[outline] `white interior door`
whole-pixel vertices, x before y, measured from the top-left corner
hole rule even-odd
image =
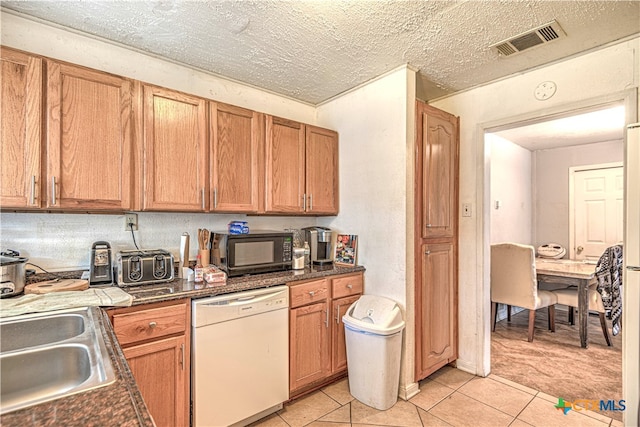
[[[606,248],[623,242],[623,231],[624,199],[624,178],[622,166],[573,170],[573,212],[574,224],[570,225],[574,231],[573,236],[571,257],[572,259],[597,261]]]

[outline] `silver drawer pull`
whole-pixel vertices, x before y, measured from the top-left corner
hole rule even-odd
[[[425,251],[424,254],[426,255],[430,255],[431,251],[427,250],[429,251]]]
[[[52,178],[52,187],[51,191],[52,199],[52,205],[56,205],[56,180],[55,176],[53,177]]]
[[[354,288],[353,287],[351,284],[347,284],[347,288],[350,289]]]
[[[151,322],[149,322],[149,326],[152,330],[153,329],[157,327],[157,322],[153,321]]]
[[[309,294],[312,298],[315,294],[315,292],[313,291],[309,291]]]
[[[33,205],[35,204],[35,187],[36,179],[35,175],[32,175],[31,180],[31,189],[30,204]]]

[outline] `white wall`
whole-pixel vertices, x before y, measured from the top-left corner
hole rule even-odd
[[[415,102],[415,72],[406,67],[402,67],[318,107],[318,124],[338,130],[340,137],[340,183],[341,205],[340,215],[335,218],[319,218],[318,223],[335,229],[339,232],[358,235],[358,263],[366,266],[365,293],[384,296],[396,301],[404,308],[405,316],[413,317],[413,288],[412,251],[408,255],[407,244],[412,247],[413,201],[412,156]],[[401,396],[414,381],[413,375],[414,333],[413,323],[409,320],[405,333],[401,385]]]
[[[486,134],[485,139],[485,144],[490,144],[491,150],[490,158],[491,162],[491,169],[490,174],[491,190],[491,243],[512,242],[532,245],[532,153],[528,150],[503,138],[493,134]],[[501,205],[496,209],[496,202]]]
[[[485,158],[484,131],[489,128],[570,110],[620,95],[620,99],[631,89],[637,90],[640,73],[638,61],[640,38],[624,42],[501,80],[433,102],[432,105],[461,117],[460,138],[460,195],[461,203],[472,203],[474,207],[474,217],[460,219],[459,283],[459,333],[460,355],[458,367],[482,375],[489,374],[490,356],[490,323],[489,270],[488,265],[490,204],[487,172],[490,165],[489,160]],[[540,82],[553,80],[559,88],[553,97],[545,101],[537,101],[533,95],[535,88]]]
[[[538,150],[534,152],[535,172],[535,231],[534,246],[552,242],[557,243],[567,248],[567,259],[570,253],[569,228],[569,167],[618,162],[623,162],[623,140],[617,140],[585,145],[544,150]]]
[[[1,41],[3,45],[93,68],[243,107],[315,125],[316,107],[261,90],[201,72],[90,37],[50,26],[2,12],[0,16]],[[98,240],[108,240],[116,250],[133,248],[131,234],[124,231],[124,216],[118,215],[23,213],[1,213],[0,249],[14,249],[29,257],[31,261],[49,270],[88,269],[91,243]],[[198,228],[207,227],[214,230],[224,230],[228,222],[234,219],[247,220],[253,229],[279,229],[315,225],[317,218],[273,217],[248,217],[244,215],[139,213],[139,231],[135,233],[138,245],[145,248],[161,248],[178,252],[182,232],[189,232],[194,240]],[[195,244],[191,243],[191,256],[195,258]]]

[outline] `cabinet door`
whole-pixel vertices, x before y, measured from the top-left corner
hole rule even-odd
[[[304,190],[305,152],[305,134],[304,125],[291,121],[270,116],[266,116],[266,187],[265,206],[266,212],[275,213],[299,213],[304,212],[305,196]]]
[[[290,310],[290,393],[307,385],[324,378],[330,373],[331,365],[328,336],[328,302],[322,302]]]
[[[333,131],[311,126],[306,126],[306,152],[305,156],[306,162],[306,189],[307,201],[306,212],[314,214],[337,214],[339,207],[338,166],[338,134]]]
[[[189,366],[185,336],[178,336],[123,349],[124,354],[145,402],[157,426],[189,426],[189,393],[188,388]]]
[[[145,85],[143,89],[144,95],[144,118],[143,123],[144,157],[144,191],[143,210],[202,212],[208,210],[208,153],[206,100],[159,87]]]
[[[40,193],[41,183],[41,140],[42,106],[42,60],[24,53],[0,47],[0,103],[2,110],[0,117],[0,185],[0,205],[4,208],[13,207],[20,208],[41,206],[42,198]]]
[[[458,118],[420,102],[417,102],[417,133],[419,154],[418,159],[418,178],[422,183],[421,202],[422,209],[421,216],[421,232],[423,238],[451,237],[455,235],[457,227],[457,205],[458,155]]]
[[[124,210],[130,209],[132,201],[132,132],[131,128],[132,108],[132,82],[121,77],[47,60],[47,153],[48,157],[47,188],[48,193],[47,206],[51,208]]]
[[[261,124],[262,118],[261,114],[250,110],[223,104],[211,102],[210,107],[210,134],[212,139],[211,156],[211,211],[228,212],[257,212],[260,183],[259,165],[264,162],[263,157],[263,133]]]
[[[417,289],[416,299],[417,303],[416,322],[419,326],[416,338],[416,379],[422,379],[441,367],[454,360],[457,356],[457,313],[456,258],[453,244],[449,243],[440,244],[425,244],[420,247],[422,251],[420,285]]]
[[[348,309],[353,303],[359,299],[360,295],[348,297],[333,300],[332,307],[332,317],[333,321],[332,326],[332,374],[334,374],[344,370],[347,368],[347,360],[345,336],[345,327],[342,318],[346,313]]]

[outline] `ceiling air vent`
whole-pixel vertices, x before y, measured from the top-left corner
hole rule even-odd
[[[553,41],[566,35],[558,23],[555,20],[551,22],[534,29],[518,35],[490,46],[491,48],[495,48],[501,56],[509,56],[523,51],[527,49]]]

